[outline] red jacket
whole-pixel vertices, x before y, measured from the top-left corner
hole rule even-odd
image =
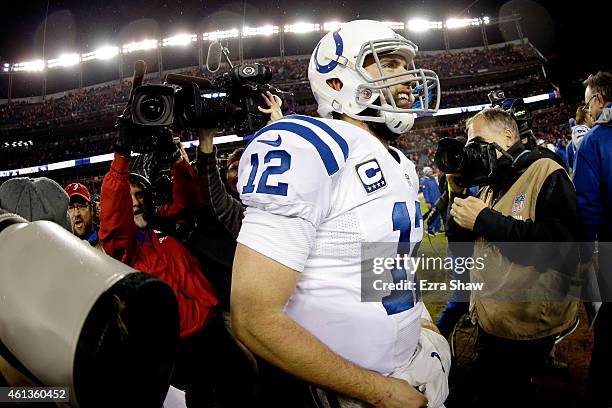
[[[198,260],[178,241],[171,237],[158,238],[154,231],[148,228],[143,230],[138,229],[134,223],[129,178],[129,159],[116,154],[110,169],[103,180],[101,193],[100,227],[99,234],[101,243],[107,254],[140,271],[146,272],[161,279],[171,286],[177,298],[179,307],[181,337],[186,337],[197,332],[204,327],[214,314],[214,308],[218,302],[214,289],[202,273]],[[175,196],[180,191],[189,192],[190,187],[182,184],[186,175],[187,168],[191,169],[188,163],[181,163],[172,167],[173,182],[178,184],[173,190],[174,197],[171,213],[175,213],[186,203],[185,198]]]

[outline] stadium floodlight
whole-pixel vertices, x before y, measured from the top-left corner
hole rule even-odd
[[[284,32],[289,33],[308,33],[313,32],[320,31],[320,25],[311,23],[299,22],[301,23],[297,23],[284,26]]]
[[[197,41],[197,34],[179,34],[172,37],[162,39],[162,47],[173,46],[186,46],[193,42]]]
[[[134,42],[126,44],[122,46],[122,53],[130,53],[143,50],[147,50],[157,48],[158,44],[158,40],[150,40],[146,39],[139,42]]]
[[[384,20],[384,24],[385,24],[390,28],[394,30],[403,30],[405,26],[403,22],[385,21]]]
[[[238,28],[233,28],[229,30],[218,30],[213,32],[203,33],[201,38],[205,41],[214,41],[223,39],[234,38],[238,38],[240,34]]]
[[[50,68],[63,67],[67,67],[76,65],[80,63],[80,55],[75,53],[69,54],[63,54],[59,57],[55,59],[48,60],[47,65]]]
[[[488,16],[484,16],[482,20],[485,25],[486,25],[490,23],[490,18]]]
[[[32,72],[39,71],[43,71],[45,68],[45,62],[42,60],[34,60],[36,61],[32,61],[17,63],[13,65],[13,71],[18,72],[23,71]]]
[[[94,59],[105,60],[111,59],[119,54],[119,48],[115,46],[105,46],[88,53],[82,54],[81,61],[86,62]]]
[[[450,29],[461,28],[471,26],[477,26],[481,25],[481,20],[478,18],[473,18],[471,19],[467,18],[459,19],[455,18],[451,18],[446,21],[446,27]]]
[[[330,21],[332,22],[328,22],[324,23],[323,27],[323,31],[327,32],[336,30],[337,29],[338,29],[341,23],[342,22],[336,21]]]
[[[6,63],[4,63],[3,70],[4,72],[8,72],[10,69],[10,64]]]
[[[408,21],[407,25],[407,29],[411,31],[417,32],[421,32],[426,31],[432,29],[440,29],[443,27],[443,23],[440,21],[429,21],[424,19],[420,19],[412,19]]]
[[[256,27],[243,27],[242,34],[243,37],[262,36],[268,36],[279,33],[279,26],[267,25],[266,26]]]

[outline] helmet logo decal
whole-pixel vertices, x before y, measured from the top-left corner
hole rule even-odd
[[[330,72],[338,65],[338,61],[334,60],[329,63],[325,65],[319,64],[318,59],[318,52],[320,44],[319,42],[315,51],[314,60],[316,67],[317,71],[324,74]],[[333,32],[333,36],[336,48],[335,52],[336,56],[341,56],[343,52],[343,41],[339,33],[340,29]]]

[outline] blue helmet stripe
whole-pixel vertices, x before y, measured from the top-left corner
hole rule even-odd
[[[337,163],[332,151],[326,143],[313,131],[308,127],[289,122],[281,121],[269,125],[265,127],[256,134],[256,137],[264,132],[272,130],[278,130],[287,131],[301,137],[313,145],[316,149],[324,165],[329,176],[335,174],[339,169],[338,163]]]
[[[323,122],[314,118],[308,116],[296,115],[292,115],[287,118],[301,120],[317,126],[330,135],[333,139],[340,147],[343,153],[344,159],[347,160],[349,152],[349,148],[347,142],[334,130],[329,126]]]

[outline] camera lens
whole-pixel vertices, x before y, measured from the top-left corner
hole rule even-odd
[[[465,160],[464,151],[465,139],[459,138],[446,137],[441,139],[438,144],[438,148],[435,154],[434,161],[437,167],[439,167],[444,173],[460,173],[464,165],[464,158]]]
[[[166,110],[166,105],[163,96],[159,95],[147,95],[141,102],[140,107],[140,111],[142,116],[146,121],[151,122],[156,122],[160,120],[163,116]]]
[[[462,168],[463,154],[463,149],[459,146],[451,146],[447,151],[445,157],[443,159],[447,168],[457,171]]]

